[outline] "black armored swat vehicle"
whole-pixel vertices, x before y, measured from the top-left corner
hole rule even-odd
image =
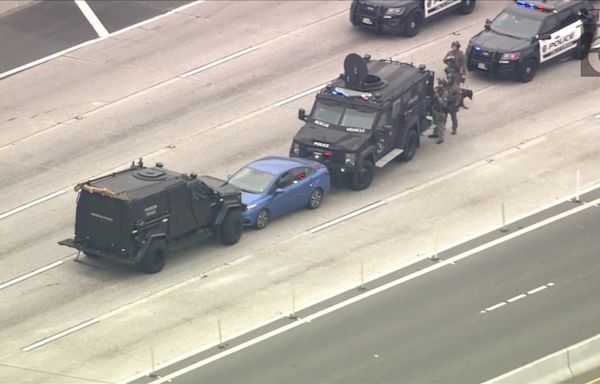
[[[408,162],[412,159],[420,142],[420,134],[430,127],[431,101],[433,97],[434,73],[426,69],[424,65],[419,66],[386,59],[371,60],[370,55],[360,56],[356,54],[351,54],[346,57],[344,65],[345,72],[318,93],[311,112],[307,115],[304,109],[299,110],[298,117],[306,123],[295,136],[290,151],[290,156],[316,160],[326,165],[334,176],[347,175],[354,190],[366,189],[372,183],[375,167],[382,167],[395,158]]]
[[[198,177],[193,173],[188,175],[164,169],[161,163],[151,168],[145,167],[140,159],[136,166],[133,162],[129,169],[78,184],[74,189],[79,192],[77,202],[74,238],[63,240],[59,244],[75,248],[90,257],[100,257],[128,264],[137,264],[145,273],[156,273],[162,270],[170,251],[216,234],[223,244],[235,244],[240,239],[244,221],[240,190],[222,180],[207,176]]]
[[[400,34],[410,37],[417,35],[423,22],[431,17],[448,11],[455,10],[462,14],[470,14],[474,9],[476,0],[353,0],[350,7],[350,20],[353,25],[373,30],[378,32]]]

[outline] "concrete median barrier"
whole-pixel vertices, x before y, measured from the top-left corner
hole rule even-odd
[[[495,378],[485,382],[484,384],[498,384],[505,383],[518,384],[522,383],[533,384],[538,384],[559,383],[568,380],[600,366],[600,334],[591,338],[569,347],[561,350]]]

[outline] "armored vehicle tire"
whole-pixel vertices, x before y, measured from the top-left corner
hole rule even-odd
[[[422,15],[419,12],[415,11],[409,14],[407,18],[406,23],[404,30],[404,35],[408,37],[413,37],[417,35],[419,31],[421,25],[423,21]]]
[[[458,9],[459,13],[464,15],[469,14],[474,10],[475,4],[475,0],[462,0],[461,4]]]
[[[219,236],[221,243],[228,245],[232,245],[238,242],[241,237],[243,229],[244,221],[244,217],[242,211],[236,208],[228,211],[224,219],[219,228]]]
[[[528,59],[522,63],[520,68],[519,70],[518,77],[520,81],[526,83],[526,82],[530,82],[534,77],[537,69],[537,62],[533,59]]]
[[[406,162],[410,161],[414,156],[416,152],[418,145],[418,136],[415,130],[411,129],[408,133],[406,140],[406,144],[403,152],[399,157],[400,160]]]
[[[140,264],[140,267],[143,272],[148,274],[152,274],[160,272],[163,268],[166,262],[168,255],[168,250],[167,245],[165,240],[153,240],[149,246]]]
[[[307,207],[310,209],[315,209],[319,208],[322,202],[323,198],[323,191],[319,188],[317,188],[311,193]]]
[[[255,228],[258,230],[263,229],[267,226],[270,221],[270,213],[268,209],[261,209],[257,215],[256,221],[255,224]]]
[[[373,179],[374,173],[374,163],[370,160],[364,160],[360,165],[358,169],[351,175],[351,185],[352,189],[357,190],[363,190],[369,187]]]

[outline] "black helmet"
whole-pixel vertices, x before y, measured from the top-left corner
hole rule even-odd
[[[460,41],[454,41],[451,43],[451,47],[457,46],[455,47],[459,48],[461,47],[461,46],[459,42]]]

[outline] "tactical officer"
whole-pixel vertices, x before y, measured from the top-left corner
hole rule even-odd
[[[457,41],[453,41],[451,44],[451,49],[445,56],[443,61],[447,66],[445,70],[447,75],[454,74],[458,75],[459,82],[465,82],[466,78],[466,62],[465,55],[460,49],[461,44]]]
[[[432,101],[432,115],[434,126],[434,130],[432,135],[429,135],[430,138],[438,138],[437,144],[440,144],[444,142],[448,109],[448,103],[447,94],[445,86],[446,81],[442,79],[438,79],[438,85],[436,88],[436,93]]]
[[[458,78],[456,74],[452,74],[448,76],[448,80],[446,84],[446,88],[448,107],[448,112],[450,115],[452,122],[452,128],[451,135],[457,135],[458,121],[457,116],[458,108],[462,101],[462,93],[461,89],[458,84]]]

